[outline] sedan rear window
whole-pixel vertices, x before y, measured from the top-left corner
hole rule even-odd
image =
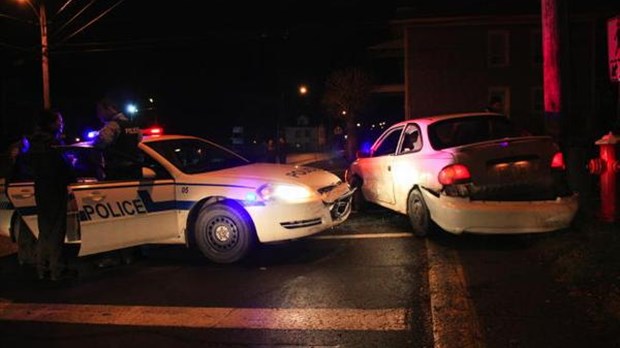
[[[438,150],[481,142],[521,136],[528,134],[514,126],[507,117],[497,116],[475,116],[469,117],[455,118],[439,121],[429,126],[428,131],[428,135],[433,149]]]

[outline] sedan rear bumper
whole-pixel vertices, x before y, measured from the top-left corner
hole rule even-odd
[[[549,201],[471,201],[467,198],[451,197],[444,195],[436,196],[425,190],[422,190],[424,198],[430,212],[431,218],[443,229],[452,233],[459,234],[464,232],[480,234],[508,234],[549,232],[569,227],[578,209],[578,194]]]

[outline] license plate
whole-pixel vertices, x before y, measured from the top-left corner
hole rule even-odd
[[[497,178],[501,181],[522,181],[527,179],[534,170],[534,164],[529,161],[517,161],[519,162],[500,163],[496,164],[491,167],[493,172]]]

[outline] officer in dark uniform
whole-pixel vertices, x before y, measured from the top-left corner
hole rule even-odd
[[[136,179],[140,179],[142,175],[142,166],[143,158],[137,146],[142,139],[142,134],[140,128],[136,125],[121,112],[115,103],[108,99],[102,99],[97,104],[97,116],[104,125],[99,131],[93,143],[94,147],[103,150],[103,163],[106,180]]]
[[[66,262],[62,254],[66,231],[68,194],[67,185],[75,180],[71,165],[56,146],[62,145],[63,120],[60,113],[45,109],[39,116],[35,133],[31,136],[29,154],[34,178],[37,213],[37,218],[39,233],[37,244],[37,271],[39,279],[43,279],[49,275],[51,280],[59,280],[66,272]]]

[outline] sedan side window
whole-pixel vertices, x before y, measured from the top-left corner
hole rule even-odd
[[[375,157],[387,155],[391,155],[395,154],[402,129],[403,128],[398,128],[393,130],[383,138],[380,144],[375,148],[371,157]]]
[[[420,150],[422,146],[422,142],[420,136],[420,132],[417,126],[413,124],[409,124],[406,128],[403,136],[403,140],[400,149],[399,153],[401,154],[413,152]]]

